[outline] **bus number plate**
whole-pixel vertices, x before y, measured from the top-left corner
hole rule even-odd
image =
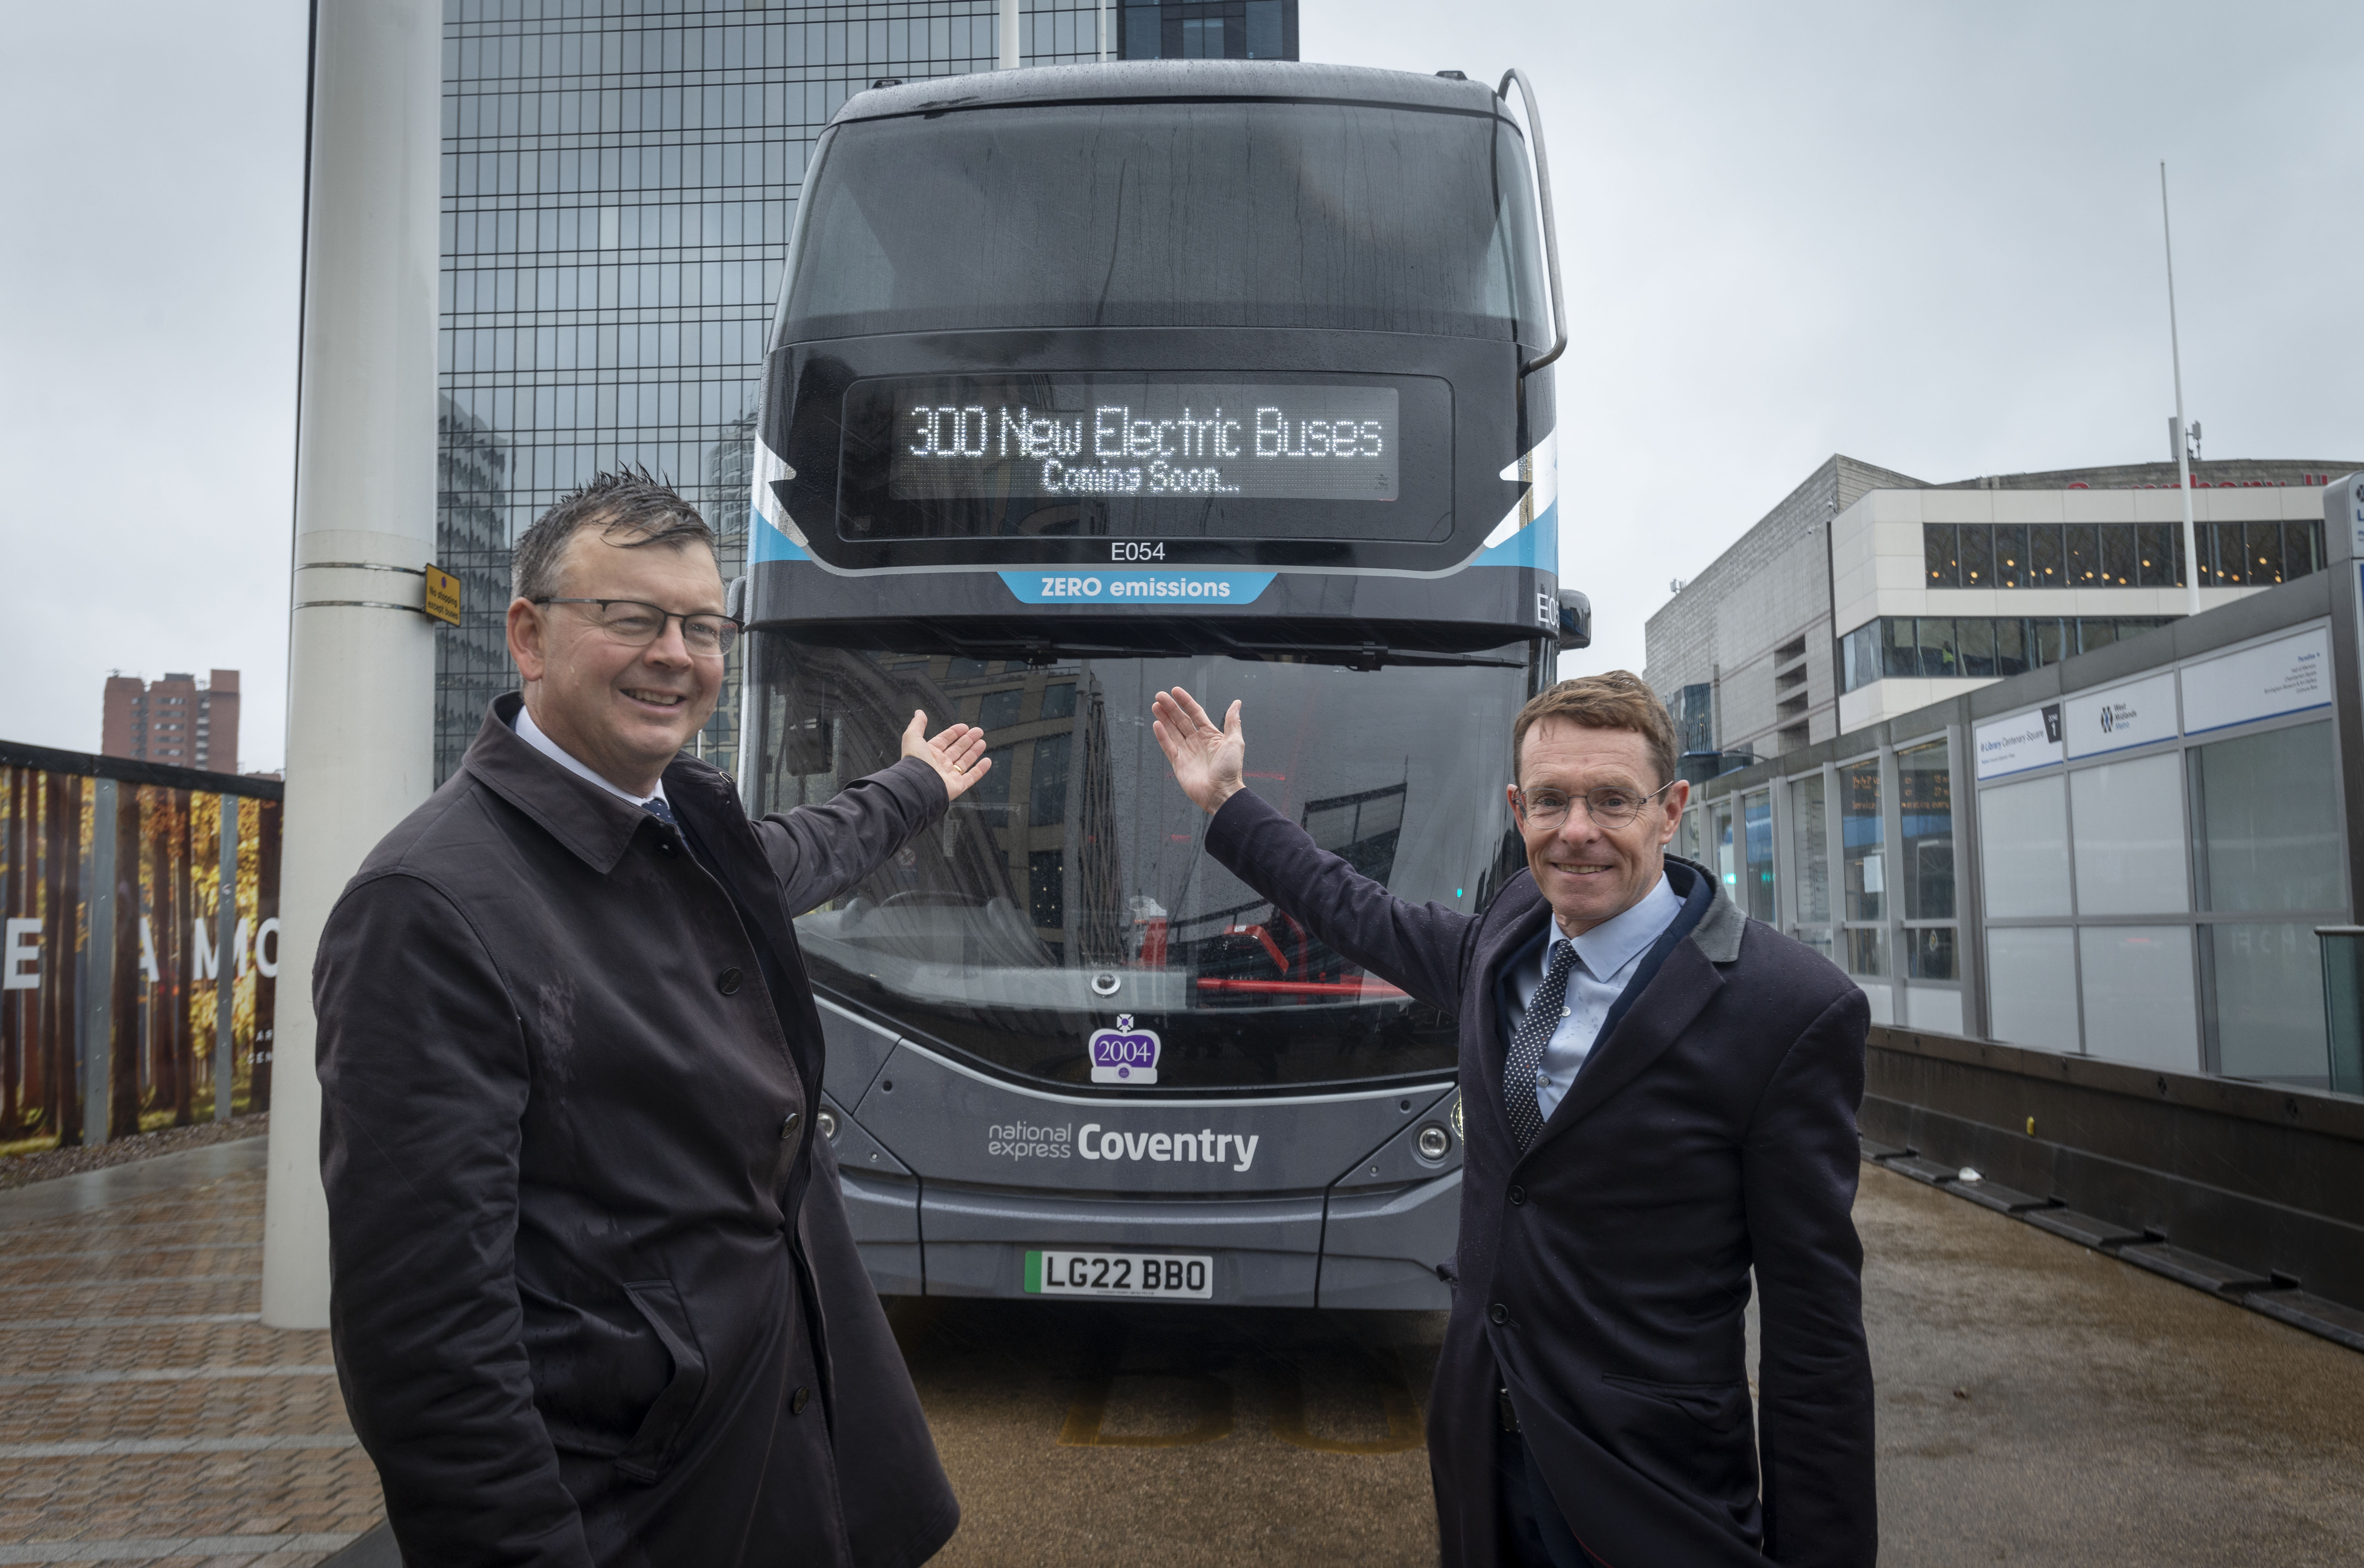
[[[1025,1254],[1025,1292],[1031,1294],[1080,1296],[1211,1299],[1213,1258],[1209,1255],[1151,1255],[1071,1251],[1031,1251]]]

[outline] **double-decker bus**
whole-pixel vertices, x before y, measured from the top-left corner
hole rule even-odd
[[[983,726],[995,766],[945,817],[852,893],[795,921],[829,1034],[823,1116],[866,1260],[882,1292],[957,1296],[1096,1295],[1338,1307],[1441,1307],[1454,1240],[1460,1158],[1453,1020],[1333,951],[1201,853],[1206,817],[1176,788],[1149,728],[1152,694],[1182,684],[1216,708],[1243,699],[1254,789],[1398,895],[1474,911],[1522,863],[1504,799],[1510,721],[1589,619],[1556,580],[1552,360],[1565,345],[1533,106],[1462,78],[1274,62],[1180,61],[1063,67],[893,83],[852,97],[816,144],[771,339],[753,485],[742,790],[757,813],[817,802],[893,760],[910,712]]]

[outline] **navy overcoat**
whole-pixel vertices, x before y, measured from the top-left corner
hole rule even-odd
[[[1860,1246],[1851,1221],[1868,1010],[1864,993],[1829,962],[1735,909],[1701,867],[1670,857],[1667,873],[1678,896],[1707,882],[1705,912],[1623,999],[1534,1144],[1522,1155],[1509,1127],[1500,1087],[1507,1047],[1497,989],[1505,962],[1539,938],[1550,909],[1523,869],[1480,915],[1396,899],[1251,792],[1239,792],[1211,820],[1208,852],[1338,951],[1457,1018],[1466,1143],[1455,1299],[1428,1417],[1432,1466],[1447,1568],[1491,1568],[1503,1560],[1494,1470],[1505,1387],[1526,1442],[1574,1534],[1610,1568],[1693,1568],[1765,1561],[1819,1568],[1868,1568],[1877,1557],[1871,1381],[1860,1309]],[[1753,1279],[1760,1296],[1761,1360],[1753,1431],[1743,1324]]]

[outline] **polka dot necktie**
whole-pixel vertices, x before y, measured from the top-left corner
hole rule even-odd
[[[1567,1014],[1565,1001],[1569,978],[1577,957],[1572,941],[1555,941],[1546,974],[1529,1002],[1523,1019],[1511,1040],[1505,1071],[1504,1095],[1509,1119],[1522,1152],[1531,1147],[1544,1125],[1537,1090],[1543,1079],[1541,1065],[1544,1049]]]
[[[653,796],[641,803],[644,810],[668,827],[678,828],[678,821],[667,800],[662,796]]]

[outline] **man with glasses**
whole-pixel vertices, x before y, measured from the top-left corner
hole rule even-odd
[[[1868,1009],[1862,991],[1812,951],[1740,914],[1704,868],[1665,854],[1687,804],[1671,717],[1645,684],[1623,672],[1557,684],[1524,706],[1512,728],[1511,805],[1528,865],[1478,915],[1402,901],[1318,846],[1292,818],[1244,787],[1241,704],[1219,725],[1182,689],[1155,696],[1154,729],[1185,793],[1211,814],[1207,852],[1338,951],[1459,1020],[1464,1167],[1454,1306],[1432,1397],[1428,1431],[1444,1562],[1452,1568],[1648,1568],[1763,1562],[1868,1568],[1877,1554],[1870,1377],[1860,1309],[1860,1249],[1851,1220]],[[1743,1321],[1754,1273],[1762,1320],[1754,1430]]]
[[[712,714],[740,627],[727,613],[707,524],[668,486],[632,472],[603,476],[551,509],[518,540],[507,630],[524,691],[497,699],[457,773],[372,853],[326,922],[315,970],[336,1362],[354,1429],[377,1466],[394,1533],[410,1563],[518,1565],[820,1563],[904,1568],[934,1554],[958,1519],[913,1389],[853,1239],[820,1113],[824,1036],[789,921],[868,875],[987,771],[982,731],[956,723],[931,740],[915,713],[894,766],[847,784],[830,803],[749,821],[728,778],[682,751]]]

